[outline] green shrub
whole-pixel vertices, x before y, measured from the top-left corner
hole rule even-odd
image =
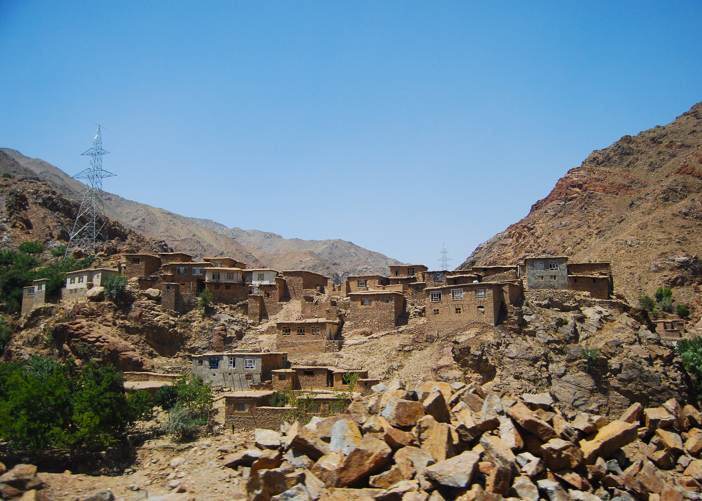
[[[4,316],[3,318],[0,318],[0,354],[3,353],[11,338],[12,332],[12,327],[6,323]]]
[[[584,362],[583,365],[583,369],[587,372],[592,372],[596,367],[599,360],[603,358],[600,354],[598,349],[594,348],[583,348],[583,358]]]
[[[672,298],[673,292],[671,288],[666,288],[660,287],[655,291],[654,296],[656,300],[656,301],[660,302],[665,298]]]
[[[14,177],[9,173],[3,173],[2,176],[2,178],[7,179],[14,179]]]
[[[352,372],[354,373],[344,373],[342,377],[344,384],[348,385],[350,391],[354,391],[353,390],[360,376],[360,374],[356,372]]]
[[[270,399],[270,406],[275,407],[285,407],[288,403],[288,398],[284,392],[279,392],[275,391]]]
[[[691,378],[695,389],[696,395],[698,400],[702,400],[702,337],[696,336],[690,339],[682,339],[677,342],[677,350],[682,359],[684,368]]]
[[[213,297],[213,293],[208,289],[204,289],[199,295],[199,302],[198,300],[199,307],[204,309],[208,307],[212,304]]]
[[[66,246],[62,244],[55,247],[50,250],[50,254],[54,257],[62,257],[65,255],[66,251]]]
[[[644,295],[639,297],[639,301],[641,308],[650,312],[652,312],[654,309],[656,305],[654,299],[647,295]]]
[[[128,297],[127,287],[126,289],[127,281],[126,276],[122,275],[116,276],[108,276],[101,282],[105,290],[105,297],[116,304],[125,303]]]
[[[678,304],[676,308],[676,311],[677,315],[681,317],[685,317],[689,316],[690,312],[689,308],[686,305],[682,304]]]
[[[665,296],[659,303],[659,306],[662,311],[669,313],[673,311],[673,299],[670,297]]]
[[[173,436],[176,440],[181,441],[193,438],[198,434],[203,424],[200,420],[193,419],[192,410],[177,404],[169,411],[169,417],[164,426],[166,433]]]
[[[44,247],[40,242],[36,241],[25,241],[18,246],[19,251],[25,254],[40,254],[44,251]]]

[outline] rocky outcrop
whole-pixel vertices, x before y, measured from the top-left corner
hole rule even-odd
[[[480,392],[485,403],[477,412],[468,405],[477,388],[458,383],[427,382],[416,386],[405,384],[377,385],[369,397],[356,396],[348,413],[312,421],[309,425],[293,424],[283,437],[272,431],[256,430],[255,437],[262,449],[249,448],[236,451],[222,460],[222,466],[236,469],[245,480],[248,499],[306,499],[449,500],[471,501],[481,499],[496,501],[507,498],[592,501],[615,499],[681,500],[697,498],[702,486],[702,459],[697,459],[702,448],[699,410],[671,398],[660,407],[644,409],[639,403],[629,408],[617,420],[582,412],[570,420],[561,414],[547,394],[521,396]],[[437,392],[442,393],[448,423],[439,423],[430,415],[421,416],[413,404],[437,410]],[[390,438],[394,432],[413,434],[415,443],[398,447]],[[445,427],[441,457],[437,458],[439,425]],[[265,457],[283,458],[263,468],[254,468]],[[397,415],[394,426],[383,418]],[[459,432],[460,427],[472,429],[471,435]],[[522,440],[515,443],[513,433],[517,432]],[[344,448],[333,445],[345,442]]]

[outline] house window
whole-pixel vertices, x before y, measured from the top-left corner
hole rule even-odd
[[[549,270],[558,270],[558,263],[554,261],[550,261],[552,262],[549,262]]]
[[[372,299],[370,298],[362,298],[361,301],[361,305],[364,306],[371,306],[372,302]]]
[[[222,267],[222,263],[220,262],[215,262],[214,265],[216,267]]]
[[[212,280],[218,281],[220,278],[220,273],[218,272],[213,272],[212,275]]]
[[[460,307],[456,307],[455,309],[455,313],[457,314],[461,314],[462,312],[462,308]]]
[[[181,275],[182,276],[187,275],[187,267],[177,267],[176,269],[177,275]]]
[[[484,314],[485,312],[485,307],[483,306],[478,306],[477,308],[479,313]]]
[[[84,278],[86,277],[82,276],[79,276],[78,279],[78,283],[84,283]]]
[[[440,311],[439,309],[433,309],[433,314],[435,315],[439,315]]]
[[[443,282],[444,280],[444,274],[441,272],[436,272],[434,275],[434,281],[437,282]]]
[[[250,374],[246,374],[245,378],[247,381],[251,381],[252,379],[252,375]]]
[[[281,381],[285,381],[286,379],[286,375],[282,374],[278,376],[278,379]]]
[[[235,411],[238,412],[244,412],[248,411],[248,403],[241,401],[236,401],[234,405]]]
[[[312,327],[312,331],[311,334],[314,335],[319,335],[320,333],[320,327]]]
[[[94,278],[94,281],[98,281],[99,283],[100,278],[100,274],[96,274],[93,278]]]
[[[257,276],[257,281],[264,281],[264,273],[258,273]]]
[[[203,360],[198,360],[198,365],[201,366],[203,365]]]
[[[305,335],[305,328],[303,327],[298,327],[297,330],[297,335]]]
[[[70,285],[71,284],[75,284],[75,277],[71,277],[69,280]]]
[[[215,285],[214,288],[215,290],[219,290],[220,286],[219,285]]]
[[[413,268],[408,268],[407,271],[408,276],[413,276],[415,273],[415,269]]]
[[[247,369],[255,369],[255,359],[247,358],[245,358],[244,363],[244,368]]]
[[[430,301],[435,303],[436,302],[441,302],[442,296],[442,295],[441,291],[432,291],[430,294]]]
[[[384,302],[384,303],[388,303],[391,301],[389,299],[385,299]]]
[[[304,370],[306,371],[303,371],[304,376],[314,376],[314,371],[310,371]]]
[[[132,260],[132,264],[140,264],[140,258],[133,258]]]
[[[553,276],[550,276],[550,280],[552,281],[556,281],[557,277],[555,275],[551,275]]]
[[[227,273],[226,276],[226,280],[234,280],[234,274],[232,273]]]
[[[480,299],[484,299],[487,297],[487,293],[486,289],[476,289],[476,298]]]
[[[193,276],[199,276],[203,275],[203,267],[194,267],[193,266],[192,271]]]
[[[28,289],[27,292],[28,295],[34,295],[35,293],[34,289],[32,288],[33,289]]]
[[[367,287],[367,281],[365,280],[359,280],[358,279],[357,284],[359,288],[363,288]]]
[[[43,286],[44,285],[40,284],[37,286],[37,290],[40,291],[42,290]]]
[[[229,368],[235,368],[235,357],[229,357]]]
[[[544,277],[543,276],[539,276],[538,279],[539,281],[543,281],[544,279]]]
[[[290,327],[283,327],[282,330],[282,334],[285,335],[289,335],[291,334],[291,330]]]
[[[218,369],[219,363],[219,359],[217,358],[210,358],[209,361],[209,365],[210,369]]]
[[[463,300],[464,296],[464,291],[461,287],[461,289],[452,289],[451,293],[452,295],[452,300],[456,301],[459,300]]]
[[[230,285],[226,285],[228,286],[225,286],[226,291],[227,290],[231,290],[231,286]]]
[[[540,261],[539,261],[535,263],[535,270],[539,271],[543,271],[544,269],[544,262]]]

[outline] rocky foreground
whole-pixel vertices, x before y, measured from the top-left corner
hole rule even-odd
[[[397,380],[388,386],[380,384],[369,397],[356,396],[345,413],[325,418],[315,417],[307,424],[283,425],[281,432],[259,429],[254,432],[214,437],[210,441],[182,447],[169,457],[154,450],[141,450],[135,466],[116,479],[63,474],[36,478],[36,468],[23,464],[0,476],[0,495],[5,499],[66,499],[82,501],[115,500],[115,495],[105,485],[131,493],[118,498],[126,500],[204,500],[247,499],[259,501],[278,500],[349,500],[372,499],[385,501],[498,500],[505,498],[558,501],[635,500],[666,501],[699,500],[702,487],[702,417],[696,408],[671,399],[659,407],[645,408],[637,402],[616,419],[581,412],[567,420],[548,394],[524,394],[520,397],[487,393],[477,384],[430,382],[409,388]],[[103,488],[80,496],[68,490],[79,484],[95,486],[104,478]]]

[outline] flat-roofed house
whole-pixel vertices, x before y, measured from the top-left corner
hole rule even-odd
[[[192,369],[193,373],[200,376],[205,382],[209,382],[216,386],[228,387],[237,390],[250,390],[252,385],[257,385],[271,380],[271,370],[288,367],[287,353],[277,352],[230,352],[220,353],[216,352],[192,356]]]
[[[342,341],[339,337],[341,322],[337,320],[329,320],[324,318],[276,322],[277,340],[276,348],[294,354],[309,354],[331,352],[337,352],[341,347]]]
[[[213,294],[213,303],[230,304],[235,304],[248,299],[248,288],[243,279],[242,270],[238,268],[224,267],[205,267],[205,287]]]
[[[229,257],[205,257],[201,259],[212,264],[209,265],[213,267],[232,268],[245,269],[247,265],[245,263]]]
[[[361,328],[368,329],[371,333],[392,330],[397,326],[400,318],[406,311],[404,295],[398,291],[387,290],[389,291],[371,291],[351,293],[347,296],[350,298],[350,307],[348,315],[348,322],[352,328],[357,329]]]
[[[486,282],[454,285],[449,285],[427,288],[426,316],[427,320],[426,327],[428,333],[434,330],[446,332],[464,327],[472,323],[481,323],[496,326],[507,313],[507,307],[503,287],[508,287],[512,285],[495,282]]]
[[[146,253],[128,253],[122,255],[123,270],[128,279],[137,278],[144,278],[148,277],[159,270],[161,266],[161,258],[157,255]]]
[[[105,278],[120,275],[119,270],[110,268],[91,268],[66,273],[66,287],[62,291],[62,299],[65,300],[77,299],[85,296],[90,289],[97,286],[102,286]]]

